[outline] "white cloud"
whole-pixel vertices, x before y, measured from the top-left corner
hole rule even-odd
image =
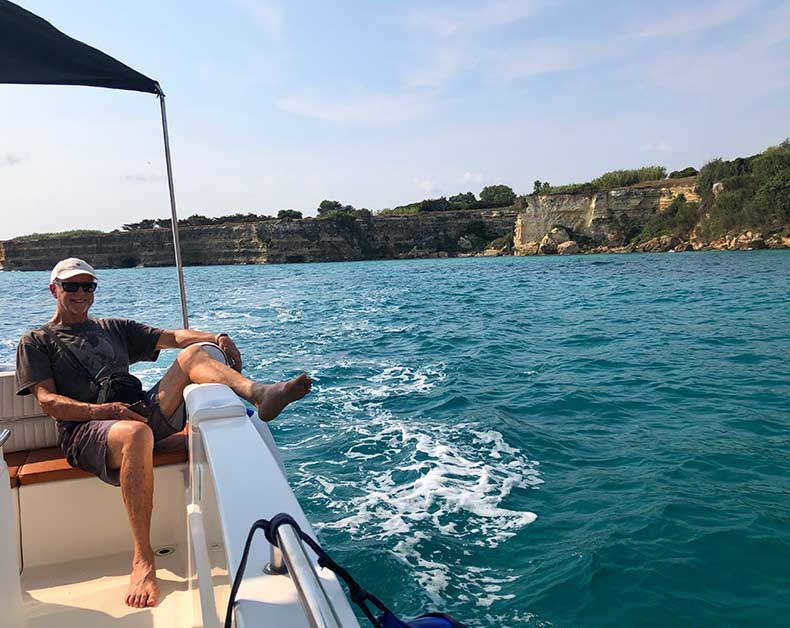
[[[125,176],[125,178],[128,182],[135,183],[153,183],[162,181],[165,178],[164,175],[156,174],[130,173]]]
[[[664,141],[658,142],[652,142],[643,144],[640,148],[640,152],[650,152],[667,153],[671,153],[673,149],[669,143]]]
[[[22,158],[14,154],[8,153],[5,155],[0,157],[0,167],[11,166],[16,165],[22,162]]]
[[[423,95],[383,95],[374,94],[370,95],[348,95],[343,98],[330,96],[298,95],[283,96],[275,101],[278,108],[287,112],[333,123],[366,126],[388,126],[423,116],[431,110],[432,106],[429,100]]]
[[[493,0],[470,8],[447,4],[441,7],[421,8],[411,13],[408,24],[415,30],[424,30],[443,38],[506,26],[528,18],[538,12],[549,3],[545,0]]]
[[[432,194],[441,192],[442,188],[437,182],[431,179],[425,179],[413,178],[412,181],[420,191],[426,194]]]
[[[758,101],[767,95],[780,92],[790,87],[790,57],[780,53],[773,47],[790,38],[790,7],[763,16],[763,28],[738,43],[732,43],[725,48],[711,49],[699,51],[679,50],[670,55],[660,57],[647,67],[646,74],[653,82],[663,88],[686,94],[718,98],[724,107]],[[738,94],[738,98],[727,98],[726,94]]]
[[[237,0],[240,6],[249,12],[255,22],[269,34],[276,37],[282,36],[283,31],[283,13],[282,8],[278,3],[267,0]]]
[[[638,24],[634,24],[629,30],[642,37],[664,37],[684,34],[721,26],[732,21],[747,12],[756,5],[754,0],[725,0],[713,3],[687,8],[656,19],[642,19]]]
[[[611,40],[579,42],[555,38],[545,38],[530,42],[518,48],[505,49],[498,53],[494,62],[494,74],[506,80],[521,79],[540,74],[569,71],[583,68],[611,57],[619,51]]]
[[[432,62],[410,69],[405,79],[406,84],[412,87],[439,87],[464,68],[473,64],[473,59],[468,52],[455,47],[445,46],[437,50]]]
[[[481,173],[473,173],[467,171],[460,176],[458,180],[459,184],[466,185],[481,185],[487,178]]]

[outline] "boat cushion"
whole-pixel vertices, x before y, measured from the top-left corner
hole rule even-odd
[[[4,456],[5,461],[8,467],[11,488],[15,488],[19,484],[18,475],[21,467],[27,458],[28,452],[22,451],[24,452],[19,452],[5,453]]]
[[[4,453],[56,446],[57,436],[56,422],[44,414],[37,401],[33,395],[19,396],[15,394],[15,379],[13,371],[0,372],[0,429],[8,427],[11,431],[11,436],[4,446]]]
[[[26,455],[17,473],[18,482],[21,486],[78,478],[91,477],[90,473],[71,466],[59,448],[55,447],[46,447],[18,453]],[[162,466],[187,462],[188,458],[187,438],[187,427],[181,432],[173,435],[157,443],[154,449],[153,466]]]

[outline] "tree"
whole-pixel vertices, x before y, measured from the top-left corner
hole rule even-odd
[[[516,195],[511,187],[504,185],[494,185],[484,187],[480,194],[480,205],[483,207],[504,207],[512,205],[516,199]]]
[[[461,193],[450,197],[448,201],[452,209],[467,209],[474,208],[477,204],[477,199],[473,192],[469,192],[465,193]]]
[[[668,178],[672,179],[689,177],[698,175],[698,172],[696,168],[690,166],[681,170],[675,171],[670,172]]]
[[[302,212],[296,210],[290,209],[279,210],[277,217],[279,219],[302,219],[303,217]]]
[[[343,206],[339,201],[327,200],[326,199],[321,201],[317,210],[319,215],[327,214],[331,212],[335,212],[343,210]]]
[[[141,221],[136,223],[131,223],[122,225],[122,229],[126,231],[132,231],[149,229],[153,229],[155,224],[155,219],[145,219]]]
[[[440,197],[435,199],[426,199],[420,202],[419,207],[419,211],[424,212],[446,211],[451,209],[449,201],[444,197]]]
[[[208,225],[212,224],[212,219],[205,216],[204,215],[194,214],[185,219],[179,220],[179,224],[187,226],[201,226]]]
[[[533,194],[536,195],[540,194],[543,188],[542,189],[543,183],[539,180],[535,180],[533,184]]]

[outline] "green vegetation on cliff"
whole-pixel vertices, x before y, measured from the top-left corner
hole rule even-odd
[[[681,170],[669,172],[668,179],[684,178],[693,176],[697,176],[699,173],[697,169],[693,167],[689,166]]]
[[[653,238],[664,235],[674,236],[685,240],[691,231],[698,222],[700,217],[700,208],[698,203],[688,202],[683,194],[679,194],[664,211],[656,215],[646,223],[637,237],[635,242],[644,242]]]
[[[473,209],[491,209],[512,206],[516,201],[517,196],[510,186],[498,184],[484,187],[480,194],[479,201],[473,192],[460,193],[449,197],[443,197],[425,199],[421,201],[409,204],[381,210],[378,215],[382,216],[405,215],[410,215],[428,212],[434,212]]]
[[[702,167],[697,180],[696,191],[701,196],[706,215],[700,225],[700,235],[707,238],[720,236],[728,232],[743,231],[748,229],[769,231],[787,228],[790,223],[790,140],[785,140],[782,144],[768,148],[763,153],[729,161],[718,159],[709,162]]]
[[[216,217],[208,217],[199,214],[195,214],[183,219],[178,220],[179,227],[202,226],[207,226],[232,223],[252,223],[275,220],[274,216],[260,215],[253,213],[237,213],[233,214]],[[145,219],[135,223],[122,224],[122,230],[127,231],[135,231],[159,228],[164,229],[171,229],[172,219]],[[294,211],[292,210],[282,210],[285,211]]]
[[[598,191],[629,186],[644,182],[661,180],[667,177],[666,169],[662,166],[649,166],[636,169],[624,169],[607,172],[589,182],[552,186],[547,182],[536,181],[533,190],[533,194],[581,194],[594,193]]]
[[[19,236],[12,239],[13,242],[20,242],[29,241],[48,238],[47,239],[67,237],[78,237],[104,235],[106,232],[100,230],[81,229],[77,230],[71,230],[59,232],[35,233]]]

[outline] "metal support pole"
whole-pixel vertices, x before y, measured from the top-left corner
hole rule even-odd
[[[178,228],[178,219],[177,214],[172,171],[169,138],[166,114],[165,101],[165,97],[164,93],[160,91],[158,95],[160,102],[163,130],[166,163],[171,207],[172,227],[175,255],[175,259],[179,285],[184,330],[189,328],[186,296]]]
[[[282,552],[278,546],[270,545],[270,561],[264,566],[264,572],[270,575],[285,575],[288,573]]]
[[[288,523],[280,525],[276,532],[289,575],[293,580],[300,598],[310,628],[341,628],[341,624],[315,570],[295,529]]]

